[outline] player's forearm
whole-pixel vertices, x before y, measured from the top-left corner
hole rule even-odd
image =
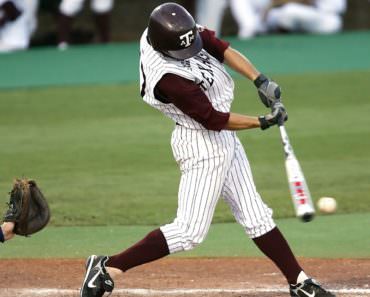
[[[244,115],[235,113],[230,113],[229,119],[225,127],[226,130],[242,130],[246,129],[259,128],[260,126],[260,122],[257,117],[249,116]]]
[[[253,81],[257,78],[260,73],[254,66],[246,57],[236,50],[230,47],[228,48],[227,48],[224,54],[224,62],[230,67],[234,70],[251,80]]]

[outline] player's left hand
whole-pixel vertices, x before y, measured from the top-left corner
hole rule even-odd
[[[273,102],[281,99],[281,90],[279,85],[275,82],[271,80],[261,73],[254,81],[255,86],[257,87],[259,96],[261,100],[266,107],[272,107]]]

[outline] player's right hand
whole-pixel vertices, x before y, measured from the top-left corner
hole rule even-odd
[[[270,127],[271,126],[278,124],[279,122],[283,122],[287,121],[288,117],[285,107],[281,101],[277,100],[272,103],[271,108],[271,113],[268,114],[263,116],[260,116],[259,119],[261,129],[264,130]]]

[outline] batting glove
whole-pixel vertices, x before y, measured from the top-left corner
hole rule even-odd
[[[277,100],[272,103],[271,109],[271,113],[267,114],[268,115],[261,116],[257,119],[259,119],[261,129],[264,130],[268,128],[281,122],[283,123],[288,120],[288,115],[284,106],[280,100]]]
[[[263,104],[267,107],[272,107],[273,102],[281,99],[281,90],[278,84],[268,78],[264,75],[260,74],[254,81],[255,86],[257,87],[259,96]]]

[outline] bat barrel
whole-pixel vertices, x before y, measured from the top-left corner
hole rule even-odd
[[[291,194],[291,197],[295,208],[296,216],[305,222],[311,221],[314,217],[315,211],[314,207],[305,177],[298,161],[295,155],[292,147],[289,140],[287,132],[284,125],[280,125],[279,128],[284,151],[285,155],[285,164],[288,182]]]

